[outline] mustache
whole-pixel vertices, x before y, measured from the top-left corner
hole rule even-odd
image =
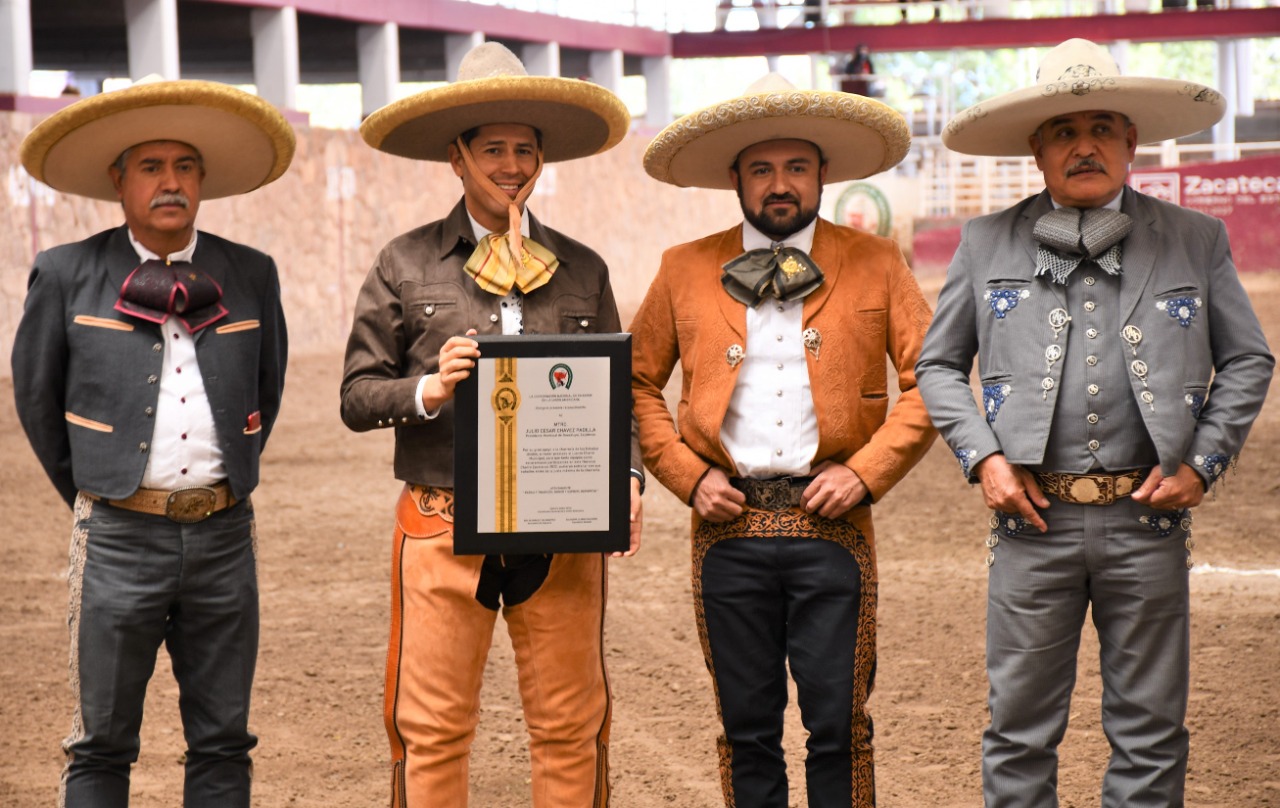
[[[792,204],[799,205],[800,203],[799,199],[795,196],[791,194],[779,194],[777,195],[770,195],[763,199],[762,205],[767,205],[780,202],[790,203]]]
[[[162,192],[154,197],[150,204],[151,209],[164,205],[178,205],[184,208],[189,208],[190,202],[188,198],[185,194],[178,192]]]
[[[1091,158],[1082,158],[1071,166],[1067,171],[1067,176],[1071,176],[1085,170],[1092,170],[1106,174],[1106,168],[1099,162]]]

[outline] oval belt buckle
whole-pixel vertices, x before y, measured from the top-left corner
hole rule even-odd
[[[216,505],[217,497],[215,490],[208,487],[191,487],[173,491],[168,496],[165,507],[165,516],[175,522],[185,524],[198,523],[211,516]]]

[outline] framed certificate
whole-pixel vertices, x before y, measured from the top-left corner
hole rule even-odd
[[[454,554],[507,554],[627,551],[629,544],[631,404],[631,361],[630,334],[477,336],[481,356],[470,377],[455,387]]]

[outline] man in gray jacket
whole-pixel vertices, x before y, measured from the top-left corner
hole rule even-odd
[[[137,760],[145,694],[161,642],[167,646],[178,687],[186,747],[184,801],[185,808],[248,808],[254,738],[247,728],[259,628],[254,511],[248,498],[259,481],[259,458],[280,408],[287,355],[286,332],[275,263],[261,252],[195,229],[200,200],[249,192],[283,175],[294,153],[294,135],[285,118],[267,102],[225,85],[199,81],[156,81],[87,98],[42,121],[23,142],[22,161],[31,175],[63,192],[121,202],[124,225],[37,255],[13,349],[13,377],[17,412],[35,453],[61,496],[74,511],[69,574],[70,668],[75,707],[59,804],[75,808],[124,808],[128,803],[131,765]]]
[[[1183,805],[1188,739],[1190,511],[1235,460],[1261,407],[1275,363],[1238,277],[1222,221],[1145,196],[1124,185],[1137,145],[1198,132],[1216,122],[1226,109],[1218,92],[1191,82],[1122,76],[1106,50],[1078,38],[1054,47],[1041,62],[1037,85],[973,106],[948,123],[943,142],[960,153],[1034,156],[1048,190],[1005,211],[966,224],[916,369],[928,411],[970,482],[980,483],[991,517],[987,644],[991,722],[983,736],[983,784],[987,808],[1056,806],[1057,748],[1067,726],[1081,627],[1089,606],[1099,635],[1103,686],[1102,723],[1114,751],[1103,783],[1103,808]],[[976,408],[969,375],[976,354],[984,406]]]

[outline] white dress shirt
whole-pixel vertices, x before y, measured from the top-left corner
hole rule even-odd
[[[768,296],[755,307],[746,309],[746,351],[720,432],[721,442],[734,462],[738,476],[764,479],[780,476],[804,476],[810,472],[818,444],[818,431],[802,336],[803,328],[803,299],[784,302]],[[817,220],[783,240],[782,244],[811,253]],[[743,250],[771,248],[772,240],[746,221],[743,227]]]
[[[159,327],[163,337],[163,362],[148,461],[141,483],[142,488],[167,490],[210,485],[224,480],[227,475],[209,401],[204,386],[197,358],[194,335],[189,333],[178,318],[171,316]],[[141,261],[160,260],[189,262],[196,248],[197,236],[194,232],[191,241],[184,249],[170,254],[164,259],[144,247],[129,231],[129,239]]]

